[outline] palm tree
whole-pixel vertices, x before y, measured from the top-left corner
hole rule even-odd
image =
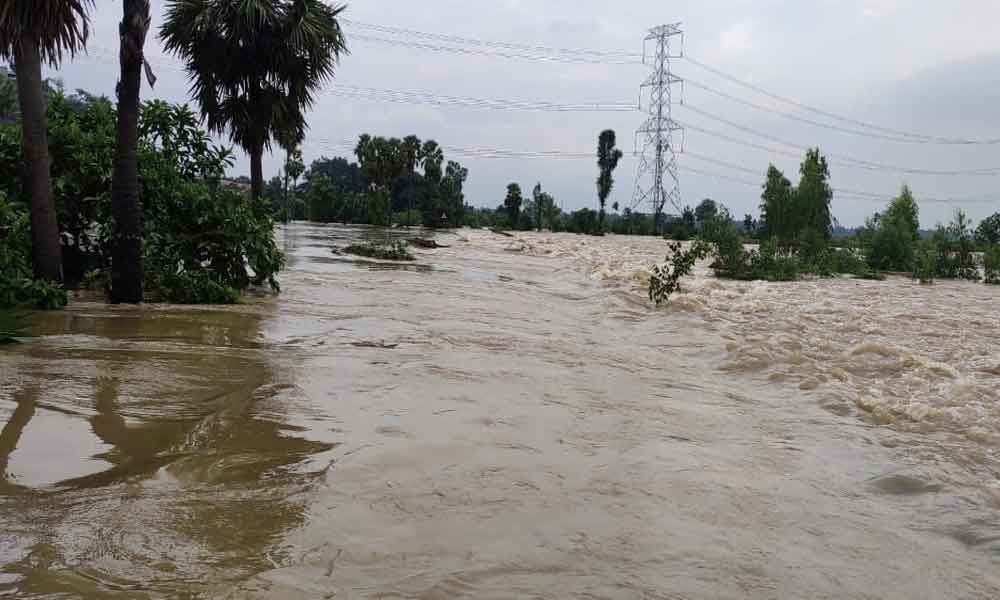
[[[34,274],[40,279],[59,281],[63,279],[58,224],[52,189],[47,133],[46,105],[41,69],[42,61],[57,67],[66,51],[72,56],[85,45],[89,33],[87,9],[93,6],[93,0],[4,0],[0,5],[0,58],[14,61],[22,123],[22,141],[25,184],[30,206]]]
[[[337,17],[345,7],[330,7],[321,0],[168,0],[166,19],[160,33],[167,50],[185,60],[193,94],[211,131],[229,133],[232,141],[244,149],[251,158],[252,196],[259,199],[263,186],[262,156],[278,133],[301,139],[306,128],[304,112],[314,103],[317,89],[332,76],[341,56],[347,53],[346,42]]]
[[[114,215],[115,231],[112,254],[110,299],[112,303],[139,303],[143,300],[142,226],[137,157],[141,82],[143,62],[143,49],[150,22],[150,0],[125,0],[123,6],[123,18],[120,29],[121,43],[120,53],[121,77],[118,88],[118,112],[116,150],[112,187],[112,211]]]

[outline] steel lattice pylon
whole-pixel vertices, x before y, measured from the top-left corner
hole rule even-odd
[[[671,73],[671,59],[681,58],[683,54],[683,32],[679,23],[652,28],[644,41],[643,64],[652,64],[653,72],[641,86],[640,107],[649,117],[636,133],[634,153],[639,154],[638,146],[640,135],[644,141],[637,169],[635,191],[632,204],[633,211],[643,205],[649,205],[654,215],[655,224],[658,230],[665,203],[669,203],[680,212],[681,202],[675,140],[683,134],[683,129],[672,119],[673,85],[682,83],[681,79]],[[651,41],[655,47],[652,57],[648,55],[646,49]],[[642,100],[647,97],[648,103],[644,109]],[[671,45],[679,37],[679,44]]]

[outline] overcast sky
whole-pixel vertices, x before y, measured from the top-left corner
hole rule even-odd
[[[1000,138],[1000,38],[994,29],[1000,21],[1000,3],[995,0],[636,0],[624,2],[602,0],[354,0],[344,14],[354,21],[458,36],[533,45],[640,52],[646,29],[662,23],[683,22],[688,56],[775,93],[838,114],[886,127],[947,137]],[[637,161],[631,155],[634,131],[643,121],[641,113],[546,113],[384,103],[325,96],[312,111],[304,150],[305,160],[346,153],[333,144],[363,133],[401,137],[411,133],[453,147],[592,152],[600,129],[614,128],[627,155],[618,169],[612,201],[631,204]],[[337,72],[335,84],[425,92],[454,96],[566,103],[635,101],[648,68],[641,65],[569,64],[445,53],[352,40],[350,33],[371,33],[348,27],[350,50]],[[687,86],[685,104],[798,145],[813,145],[840,156],[914,168],[965,170],[1000,166],[1000,145],[948,146],[900,143],[850,135],[785,119]],[[688,167],[760,182],[770,161],[796,182],[799,160],[735,144],[692,131],[685,135],[685,150],[753,170],[759,176],[680,156],[683,202],[692,205],[710,196],[740,215],[758,210],[759,188],[686,171]],[[528,190],[538,181],[568,209],[596,205],[594,160],[498,160],[461,158],[471,172],[466,195],[471,204],[494,207],[502,201],[507,183],[515,180]],[[957,199],[997,197],[998,201],[969,203],[921,203],[923,227],[948,218],[956,206],[963,206],[976,220],[1000,209],[1000,177],[907,175],[831,166],[833,187],[892,195],[905,180],[919,198]],[[118,77],[114,57],[121,0],[98,0],[88,56],[66,64],[60,74],[67,87],[111,95]],[[682,60],[675,62],[676,74],[746,100],[818,120],[830,121],[735,85]],[[160,78],[155,90],[143,89],[144,96],[187,101],[186,76],[164,61],[160,39],[151,37],[146,50]],[[675,117],[693,125],[766,146],[776,144],[678,106]],[[856,225],[885,201],[835,197],[834,214],[843,224]],[[264,160],[268,177],[281,168],[281,155]],[[153,0],[155,29],[162,23],[164,0]],[[241,155],[233,174],[248,173],[248,161]]]

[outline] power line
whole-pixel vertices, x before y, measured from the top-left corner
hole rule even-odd
[[[414,30],[367,23],[341,17],[340,21],[347,26],[375,31],[385,34],[413,37],[451,43],[536,53],[541,53],[553,55],[588,56],[595,58],[632,59],[637,62],[641,63],[641,55],[634,52],[584,49],[573,49],[492,41],[468,37],[431,33]]]
[[[690,79],[686,77],[684,86],[690,86],[754,109],[774,114],[786,119],[843,133],[888,141],[903,143],[914,143],[921,144],[928,143],[924,140],[887,135],[825,123],[776,109],[747,100]]]
[[[1000,139],[991,139],[975,140],[934,136],[884,127],[867,122],[840,115],[779,95],[708,65],[688,55],[684,58],[690,63],[706,71],[733,83],[789,105],[832,119],[883,133],[912,139],[912,143],[940,144],[949,145],[993,145],[1000,144]]]
[[[995,167],[967,170],[940,170],[904,167],[874,162],[831,153],[823,153],[829,157],[830,164],[848,168],[860,169],[875,172],[890,172],[914,175],[947,176],[1000,176],[1000,167]],[[794,158],[800,158],[801,154],[744,140],[713,130],[699,127],[684,121],[683,126],[687,129],[701,133],[735,144],[752,148],[771,153]],[[808,147],[784,141],[778,142],[802,151],[808,151]],[[753,135],[763,136],[774,141],[779,139],[762,133],[758,132]],[[710,115],[705,111],[699,111],[704,116]]]
[[[694,86],[752,107],[774,113],[790,119],[816,126],[851,134],[904,143],[958,145],[1000,145],[1000,138],[989,138],[980,140],[937,136],[891,128],[837,114],[772,92],[702,62],[688,55],[683,57],[691,64],[730,82],[778,101],[821,116],[868,130],[878,132],[882,135],[811,120],[757,104],[695,82]],[[469,45],[488,49],[477,53],[495,55],[508,58],[565,62],[609,62],[613,64],[641,64],[641,55],[623,50],[618,51],[558,48],[484,40],[475,38],[438,34],[342,19],[346,26],[392,35],[431,40],[459,45],[467,48],[446,48],[439,45],[429,45],[428,49],[465,53]],[[355,33],[353,37],[386,43],[406,45],[406,41],[395,41]],[[521,54],[496,53],[495,49],[512,50]]]
[[[333,85],[326,93],[350,98],[419,104],[427,104],[489,109],[570,112],[634,112],[636,108],[635,104],[621,103],[586,102],[576,103],[558,103],[546,101],[530,101],[489,98],[476,98],[452,96],[430,93],[344,85]]]
[[[758,174],[759,172],[737,164],[687,151],[680,156],[690,158],[743,173]],[[895,194],[884,194],[846,188],[832,187],[836,195],[861,199],[883,201],[892,198]],[[929,197],[918,197],[919,202],[952,204],[969,203],[995,203],[997,199],[983,196],[974,197],[943,198]],[[736,182],[760,188],[761,184],[744,179],[726,175],[726,179]],[[693,170],[685,166],[684,170]],[[719,174],[710,174],[714,177]]]
[[[560,103],[548,101],[516,100],[493,98],[479,98],[454,96],[418,91],[410,91],[339,84],[334,84],[322,92],[322,94],[350,99],[402,103],[498,110],[515,110],[553,112],[632,112],[638,109],[634,103],[618,102],[590,102]],[[108,63],[117,62],[117,56],[112,50],[98,47],[93,49],[99,54],[87,56],[86,59]],[[181,62],[167,58],[151,61],[155,66],[175,70],[185,71]]]
[[[456,54],[495,57],[510,59],[544,62],[620,65],[638,64],[636,61],[611,59],[569,55],[533,53],[516,53],[499,49],[485,49],[456,46],[447,46],[433,43],[405,40],[400,40],[357,33],[352,33],[350,39],[408,48]]]

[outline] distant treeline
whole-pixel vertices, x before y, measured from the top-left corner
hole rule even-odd
[[[835,239],[834,233],[838,228],[829,210],[833,192],[827,162],[818,149],[810,150],[801,165],[799,182],[796,187],[772,164],[767,172],[761,197],[759,221],[748,214],[738,223],[726,208],[707,198],[694,209],[685,209],[680,217],[667,222],[668,235],[676,240],[696,239],[692,246],[672,245],[666,263],[655,266],[649,290],[652,301],[662,302],[679,289],[680,279],[692,268],[696,259],[711,255],[711,268],[718,277],[746,280],[791,281],[804,274],[822,277],[843,274],[880,280],[884,273],[909,273],[922,283],[932,283],[936,278],[963,279],[1000,285],[1000,212],[984,220],[975,229],[965,213],[958,209],[948,225],[939,224],[930,232],[921,233],[918,203],[908,186],[881,211],[868,218],[864,227]],[[745,249],[747,241],[759,241],[758,248]]]

